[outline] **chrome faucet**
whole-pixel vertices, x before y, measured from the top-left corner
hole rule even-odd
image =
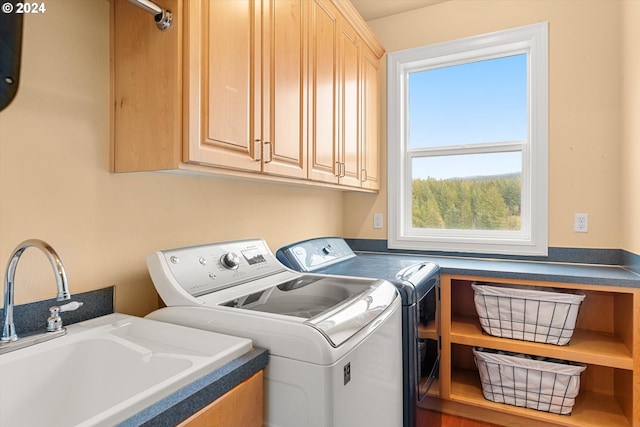
[[[23,242],[15,249],[10,258],[4,280],[5,285],[4,300],[3,325],[1,340],[2,344],[18,340],[13,319],[14,297],[14,284],[16,267],[21,256],[26,249],[30,247],[35,247],[40,249],[48,258],[55,271],[58,292],[56,298],[58,301],[69,300],[71,297],[68,287],[67,279],[64,267],[58,255],[52,247],[44,241],[36,239],[30,239]]]

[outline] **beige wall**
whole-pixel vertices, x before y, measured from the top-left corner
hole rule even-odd
[[[549,84],[550,88],[549,137],[549,246],[559,247],[621,248],[621,210],[629,210],[627,199],[639,191],[638,184],[628,190],[628,197],[621,198],[621,176],[622,134],[621,130],[622,84],[621,0],[451,0],[430,7],[368,22],[387,51],[394,51],[545,21],[549,22],[550,56]],[[371,230],[371,212],[386,212],[387,196],[385,191],[378,196],[350,195],[345,196],[345,210],[350,213],[345,219],[345,232],[348,237],[386,238],[386,230]],[[589,213],[589,234],[573,233],[573,215],[576,211]],[[383,142],[383,180],[386,180],[386,121],[383,98],[382,138]],[[636,159],[627,158],[628,162],[640,163],[637,147],[637,127],[635,123],[635,152],[631,153],[631,136],[627,137],[626,151]],[[637,43],[628,41],[626,53],[637,52]],[[636,20],[638,1],[630,0],[628,8],[635,8]],[[628,174],[635,173],[635,182],[639,182],[636,168],[629,167]],[[638,202],[635,195],[635,218],[640,217]],[[626,244],[638,250],[637,236],[635,242]],[[635,117],[639,117],[636,94]],[[638,40],[636,23],[634,36],[631,40]],[[383,87],[386,88],[386,76],[383,72]]]
[[[623,116],[622,181],[623,219],[622,223],[623,235],[622,248],[640,255],[640,52],[639,48],[640,34],[640,1],[634,0],[626,0],[623,4],[623,95]]]
[[[265,238],[273,250],[292,241],[322,235],[340,235],[342,231],[342,193],[335,191],[314,190],[310,188],[156,173],[109,174],[109,1],[47,0],[45,15],[26,15],[20,90],[14,102],[0,113],[0,264],[3,272],[11,252],[22,240],[37,237],[48,242],[57,250],[65,265],[72,293],[116,285],[116,310],[141,316],[156,308],[157,298],[144,263],[144,257],[154,250],[200,243],[256,237]],[[30,249],[24,255],[18,267],[16,297],[18,303],[54,297],[55,285],[51,268],[38,250]]]
[[[0,267],[3,273],[10,254],[18,243],[28,238],[41,238],[54,245],[65,263],[72,291],[81,292],[116,284],[117,311],[141,315],[156,308],[156,296],[144,265],[144,256],[156,249],[214,241],[255,237],[265,238],[272,249],[296,240],[323,235],[386,239],[386,229],[372,229],[372,213],[386,213],[386,188],[377,195],[346,193],[326,190],[251,182],[154,173],[109,174],[109,58],[108,1],[48,0],[46,14],[26,16],[21,85],[17,99],[0,114]],[[369,23],[388,50],[396,50],[545,20],[550,22],[550,182],[550,245],[561,246],[623,248],[640,254],[640,229],[636,219],[640,217],[640,145],[640,110],[640,65],[634,40],[640,39],[640,1],[625,0],[622,6],[616,1],[520,0],[516,1],[454,0],[415,13],[382,19]],[[20,303],[54,296],[53,274],[44,258],[33,249],[26,252],[17,270],[16,300]],[[590,234],[577,235],[571,232],[573,211],[590,213]],[[382,174],[386,180],[386,130],[383,117]],[[287,208],[295,207],[295,215],[289,214]],[[622,72],[626,77],[623,90],[621,79]]]

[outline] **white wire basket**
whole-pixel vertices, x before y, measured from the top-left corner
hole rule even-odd
[[[574,331],[579,308],[586,295],[579,292],[570,293],[529,286],[509,286],[494,284],[474,283],[471,284],[474,291],[474,300],[480,323],[484,331],[492,336],[559,345],[564,345],[568,344]]]
[[[580,375],[587,366],[572,362],[481,348],[474,348],[473,351],[476,365],[479,372],[484,397],[489,401],[564,415],[570,415],[580,388]]]

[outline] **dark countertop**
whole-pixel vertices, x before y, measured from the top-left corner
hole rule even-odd
[[[252,350],[237,358],[213,372],[204,376],[121,423],[117,425],[122,427],[145,426],[174,426],[208,405],[213,401],[226,393],[262,369],[266,368],[268,357],[267,349],[253,348]]]
[[[591,284],[595,285],[640,288],[640,275],[635,273],[620,266],[606,265],[592,265],[580,264],[513,261],[441,258],[437,262],[441,267],[443,274],[469,275],[474,276],[543,281],[580,284]]]
[[[381,278],[389,280],[402,268],[418,262],[432,262],[438,264],[443,274],[526,280],[545,281],[568,283],[640,288],[640,275],[620,266],[608,265],[557,263],[468,258],[407,255],[392,253],[378,253],[358,251],[356,257],[317,271],[315,273],[343,274],[345,275]]]

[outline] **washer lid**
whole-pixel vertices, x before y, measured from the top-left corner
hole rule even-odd
[[[394,286],[388,282],[380,280],[368,290],[345,302],[305,322],[308,325],[314,328],[324,335],[333,347],[337,347],[366,326],[373,324],[376,320],[393,302],[398,295]]]
[[[243,295],[221,303],[219,305],[240,310],[264,313],[265,320],[274,318],[300,323],[315,329],[334,347],[338,347],[357,332],[373,323],[385,310],[391,306],[398,294],[394,286],[390,283],[383,280],[317,275],[309,274]]]

